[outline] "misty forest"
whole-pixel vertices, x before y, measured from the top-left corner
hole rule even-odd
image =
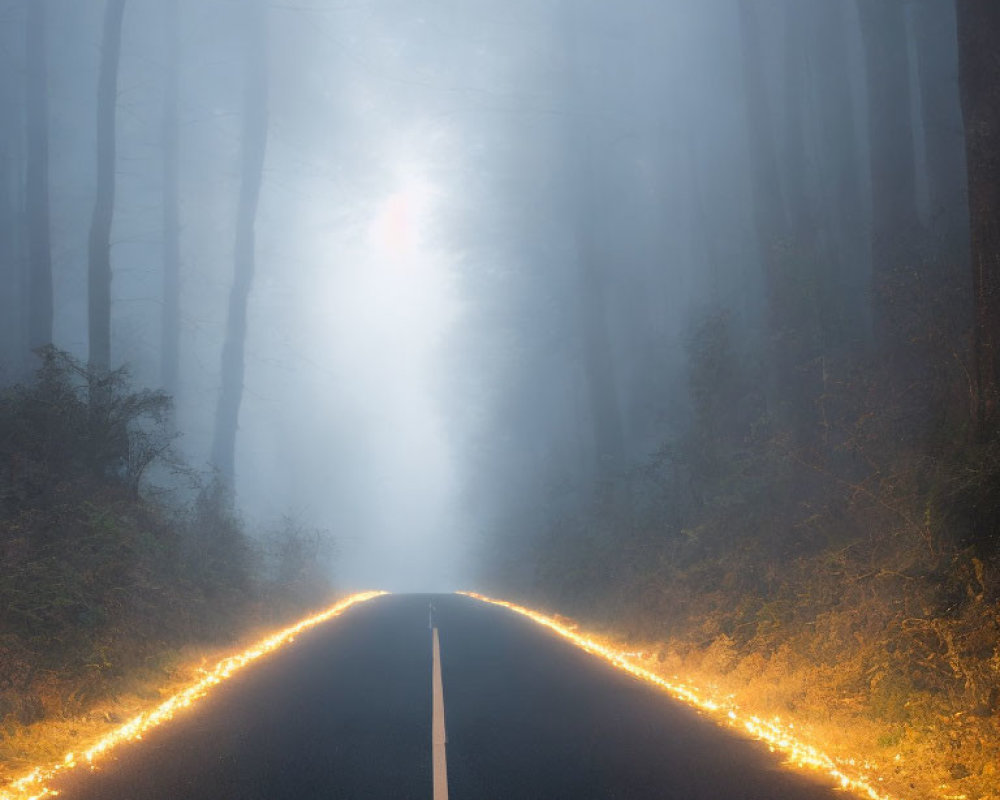
[[[0,25],[0,779],[144,704],[202,657],[362,588],[404,592],[474,590],[557,613],[643,650],[656,669],[693,678],[807,726],[831,749],[887,762],[884,787],[910,797],[1000,798],[1000,48],[1000,3],[984,0],[2,0]]]

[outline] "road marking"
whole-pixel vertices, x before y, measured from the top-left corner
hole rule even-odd
[[[433,775],[433,800],[448,800],[446,753],[446,737],[444,715],[443,688],[440,661],[440,651],[438,630],[435,626],[432,630],[432,649],[433,653],[432,676],[432,753]]]

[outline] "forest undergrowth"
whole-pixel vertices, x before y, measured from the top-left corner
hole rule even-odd
[[[878,764],[879,788],[898,798],[1000,798],[1000,514],[1000,437],[970,438],[962,371],[949,354],[933,353],[923,363],[946,364],[937,372],[916,369],[902,380],[873,356],[821,363],[811,385],[820,387],[806,412],[769,404],[766,375],[738,345],[726,314],[715,313],[695,325],[689,342],[691,425],[582,513],[553,518],[546,533],[529,544],[538,569],[529,580],[494,587],[581,621],[585,625],[647,654],[651,668],[709,687],[762,717],[780,717],[837,758]],[[931,336],[912,345],[927,349]]]
[[[287,518],[263,536],[251,536],[219,481],[194,473],[173,455],[170,398],[159,392],[135,389],[126,370],[97,375],[66,354],[51,348],[41,352],[42,366],[32,380],[0,391],[0,784],[33,764],[54,760],[161,700],[169,688],[190,682],[199,668],[220,654],[330,599],[329,575],[330,537]]]

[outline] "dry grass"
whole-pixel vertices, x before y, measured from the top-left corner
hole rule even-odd
[[[176,691],[197,679],[199,669],[228,654],[230,650],[187,647],[165,656],[162,666],[119,680],[106,698],[92,704],[81,713],[69,714],[62,699],[67,687],[51,686],[49,692],[42,695],[46,716],[37,722],[25,726],[9,716],[4,722],[0,739],[0,785],[6,784],[37,765],[60,761],[68,752],[79,751],[136,715],[153,708]]]
[[[816,745],[840,762],[870,762],[879,787],[894,798],[913,800],[940,800],[959,797],[969,800],[1000,800],[1000,716],[984,708],[964,705],[959,696],[901,686],[893,701],[887,703],[882,693],[859,690],[857,676],[870,672],[871,655],[860,645],[836,664],[814,664],[796,654],[808,643],[788,640],[768,655],[758,652],[741,654],[730,638],[722,634],[706,644],[686,639],[658,640],[616,639],[621,648],[645,653],[642,666],[669,679],[679,677],[694,686],[705,687],[713,696],[730,698],[744,713],[767,719],[775,717],[793,725],[803,741]],[[602,636],[615,640],[614,628],[605,625]]]

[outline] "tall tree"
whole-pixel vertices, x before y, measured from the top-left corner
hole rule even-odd
[[[967,355],[969,343],[969,321],[972,315],[972,288],[969,278],[969,227],[965,157],[961,107],[958,86],[958,50],[955,3],[930,0],[911,0],[910,9],[921,116],[917,122],[923,135],[924,151],[922,173],[926,180],[928,210],[919,275],[920,294],[911,305],[925,310],[928,347],[936,348],[937,356],[923,359],[938,365],[955,364],[952,353]],[[941,366],[936,366],[925,383],[935,392],[927,398],[942,408],[955,406],[946,398],[948,380]]]
[[[811,428],[813,390],[810,372],[802,367],[813,357],[809,349],[815,338],[810,329],[816,318],[809,282],[812,276],[803,272],[806,254],[800,250],[812,216],[807,210],[806,155],[803,121],[803,98],[806,74],[801,40],[786,43],[784,63],[793,69],[784,86],[786,162],[779,162],[776,142],[773,100],[765,71],[766,55],[763,33],[772,27],[774,20],[761,17],[766,11],[759,3],[738,3],[742,58],[742,69],[753,216],[758,247],[758,258],[764,281],[767,315],[769,373],[766,394],[770,413],[804,437]],[[802,36],[803,12],[793,6],[786,8],[787,38]],[[786,190],[782,189],[783,165]]]
[[[26,133],[27,154],[26,175],[26,202],[29,288],[28,309],[28,345],[33,349],[52,343],[53,299],[49,193],[49,138],[46,35],[46,0],[33,0],[27,3],[26,34]]]
[[[810,163],[805,125],[809,90],[814,78],[811,61],[809,57],[808,24],[815,4],[809,0],[787,0],[782,7],[785,25],[783,63],[784,67],[783,82],[784,128],[785,132],[782,165],[784,169],[787,204],[793,235],[799,238],[812,235],[815,223],[814,199],[810,193],[809,179]]]
[[[955,3],[936,0],[921,0],[912,5],[922,116],[922,127],[925,143],[931,229],[942,239],[946,255],[954,257],[954,247],[964,240],[967,233],[965,165],[961,113],[958,88],[958,63]]]
[[[972,280],[975,308],[973,347],[973,369],[975,384],[973,413],[979,435],[985,436],[995,431],[998,424],[998,399],[1000,395],[1000,252],[1000,52],[995,44],[1000,40],[1000,4],[992,0],[958,0],[959,68],[962,112],[964,116],[971,238]]]
[[[97,157],[96,194],[89,239],[88,304],[89,339],[89,365],[99,371],[106,371],[110,368],[111,322],[111,279],[110,237],[113,218],[116,180],[116,122],[117,90],[125,0],[107,0],[105,7],[101,56],[98,83],[97,108]]]
[[[772,252],[778,241],[788,234],[788,222],[782,194],[770,97],[767,88],[763,67],[763,51],[758,7],[755,3],[738,2],[747,128],[753,200],[753,215],[762,267],[767,271],[772,260]]]
[[[809,47],[809,24],[817,3],[812,0],[786,0],[782,9],[785,21],[783,114],[785,131],[783,160],[789,223],[788,240],[783,261],[790,259],[772,278],[783,285],[772,291],[772,296],[781,298],[776,342],[782,381],[789,398],[790,419],[801,433],[811,435],[814,431],[816,400],[822,390],[820,366],[834,335],[832,293],[827,291],[832,269],[831,258],[819,248],[820,224],[813,157],[815,144],[807,125],[815,84],[815,70]]]
[[[161,324],[161,382],[165,391],[176,396],[179,375],[180,255],[179,144],[179,0],[166,0],[164,30],[166,50],[166,69],[162,126],[163,168],[163,300]]]
[[[244,68],[245,81],[242,115],[241,162],[241,183],[238,204],[234,253],[234,276],[229,301],[226,334],[221,357],[221,385],[216,414],[212,452],[212,462],[229,488],[233,488],[235,473],[235,443],[244,382],[248,301],[255,269],[256,221],[268,135],[268,54],[266,20],[266,6],[263,0],[247,0],[247,31]]]
[[[872,194],[872,291],[876,333],[889,355],[897,355],[904,336],[902,317],[908,306],[909,278],[921,229],[917,208],[915,151],[910,84],[910,63],[904,0],[857,0],[863,38],[867,72],[870,166]]]
[[[24,150],[22,85],[16,85],[14,78],[18,71],[7,61],[0,70],[0,105],[6,112],[0,116],[0,280],[5,289],[0,294],[0,380],[4,381],[18,377],[25,366],[25,354],[27,350],[25,308],[27,275],[23,254],[24,204]]]
[[[866,341],[870,338],[869,273],[871,250],[867,235],[868,222],[863,211],[862,171],[858,167],[860,156],[856,111],[849,71],[843,67],[849,60],[849,30],[846,9],[842,3],[819,0],[813,3],[812,27],[809,33],[808,44],[815,65],[815,96],[820,100],[813,103],[814,127],[817,133],[821,182],[827,189],[819,217],[826,230],[826,246],[831,265],[831,279],[823,290],[832,311],[830,324],[838,340]]]
[[[579,326],[583,367],[591,419],[596,460],[596,472],[604,500],[615,500],[614,484],[624,462],[625,452],[622,418],[607,306],[607,272],[610,255],[602,239],[601,212],[597,202],[607,194],[606,181],[601,169],[604,160],[597,151],[597,122],[590,110],[595,107],[595,89],[586,60],[591,50],[583,46],[583,11],[568,4],[563,12],[568,15],[567,91],[581,113],[574,115],[568,132],[570,161],[566,166],[570,172],[568,194],[571,199],[571,227],[574,238],[576,267],[574,278],[578,294]]]

